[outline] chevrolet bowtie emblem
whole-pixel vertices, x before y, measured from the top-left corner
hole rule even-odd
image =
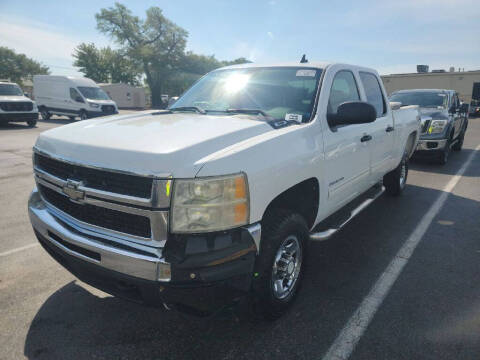
[[[76,201],[83,200],[85,196],[85,192],[81,190],[77,189],[84,184],[82,184],[82,182],[68,179],[66,184],[63,188],[63,191],[71,200]]]

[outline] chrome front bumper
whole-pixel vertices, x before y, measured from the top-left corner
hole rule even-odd
[[[68,254],[110,270],[116,271],[120,273],[148,280],[157,281],[170,281],[171,277],[171,273],[170,264],[163,259],[162,253],[162,249],[143,246],[134,247],[122,246],[114,246],[116,242],[106,239],[103,243],[100,235],[91,237],[76,230],[52,214],[41,198],[37,189],[35,189],[30,196],[28,204],[29,217],[33,227],[39,234],[56,247]],[[99,254],[99,259],[85,255],[91,252]],[[83,254],[75,249],[83,249],[87,250]],[[62,240],[64,244],[60,243],[55,237]]]
[[[431,151],[440,150],[444,149],[445,146],[447,141],[446,139],[442,139],[440,140],[419,140],[417,145],[416,150],[427,151]]]

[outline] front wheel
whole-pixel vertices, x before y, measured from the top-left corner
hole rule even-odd
[[[292,304],[298,291],[305,267],[305,252],[309,237],[309,232],[307,224],[303,217],[298,214],[282,209],[274,209],[268,212],[262,222],[262,238],[260,252],[255,268],[255,277],[253,283],[253,303],[255,314],[269,320],[275,320],[284,314]]]
[[[37,122],[37,120],[28,120],[27,122],[28,126],[32,128],[36,126]]]
[[[449,140],[446,141],[445,147],[438,155],[437,162],[438,164],[445,165],[448,161],[448,160],[450,153],[450,144],[451,144]]]
[[[42,107],[40,110],[40,114],[43,120],[49,120],[51,117],[51,115],[45,107]]]
[[[385,175],[383,179],[383,185],[384,183],[386,193],[391,196],[399,196],[403,191],[405,187],[407,179],[408,173],[408,157],[407,153],[405,153],[399,165],[393,170]]]
[[[81,120],[85,120],[88,119],[88,116],[85,110],[82,110],[80,113],[80,118]]]

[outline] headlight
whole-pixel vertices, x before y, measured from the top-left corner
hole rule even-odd
[[[428,133],[431,134],[442,133],[447,124],[447,120],[433,120],[428,130]]]
[[[171,231],[174,233],[193,233],[217,231],[224,230],[247,224],[249,219],[249,200],[247,183],[245,174],[239,174],[227,176],[186,180],[175,180],[172,203]]]
[[[89,103],[90,107],[97,108],[99,108],[100,105],[96,103]]]

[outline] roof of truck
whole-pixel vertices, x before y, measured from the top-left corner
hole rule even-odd
[[[394,92],[394,93],[398,93],[415,92],[453,92],[456,90],[444,89],[402,89],[404,90],[399,90]]]
[[[295,62],[286,62],[282,63],[248,63],[226,66],[219,69],[245,68],[269,67],[298,67],[313,68],[324,69],[329,65],[333,63],[329,62],[309,62],[305,63]]]

